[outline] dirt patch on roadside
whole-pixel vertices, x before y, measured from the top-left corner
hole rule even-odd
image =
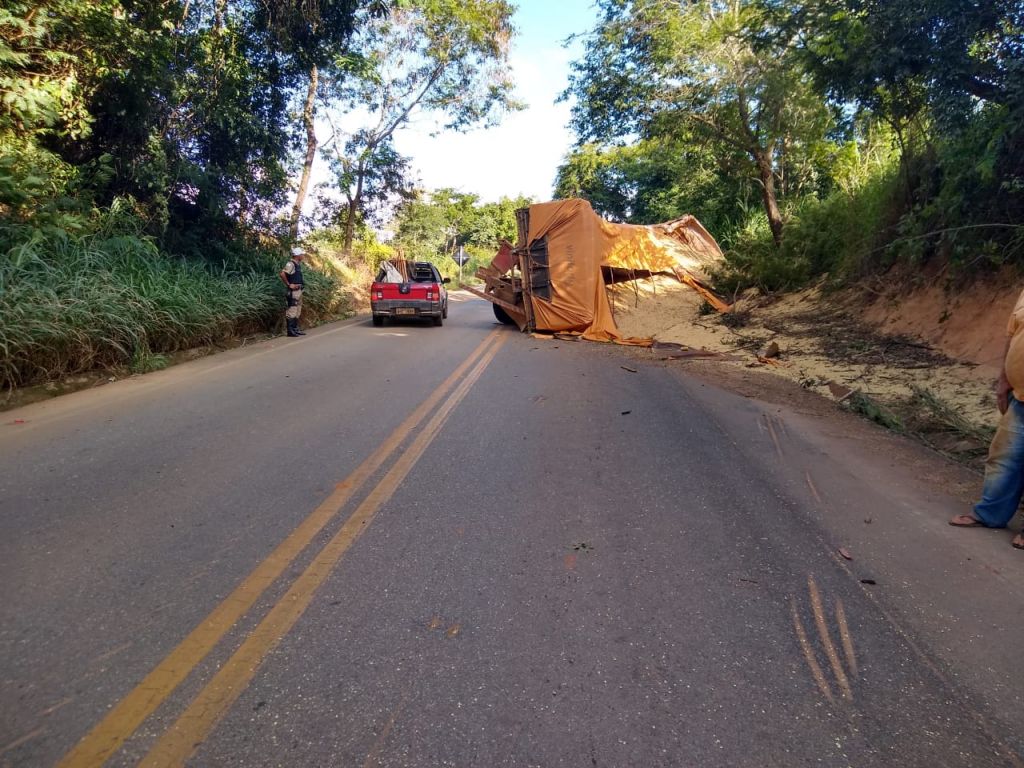
[[[811,393],[855,411],[894,430],[913,434],[933,447],[972,465],[984,454],[998,418],[991,387],[999,370],[974,360],[955,357],[939,348],[938,342],[904,331],[898,319],[882,322],[880,308],[865,303],[863,291],[829,295],[816,288],[778,297],[763,297],[751,293],[738,298],[733,312],[725,315],[710,314],[699,295],[669,278],[659,278],[614,286],[610,290],[617,325],[625,336],[650,336],[659,341],[726,354],[728,358],[713,365],[717,369],[740,368],[747,374],[764,372],[768,377],[727,374],[731,386],[741,391],[759,387],[770,389],[769,380],[783,378]],[[1000,302],[984,316],[988,327],[980,332],[975,326],[983,321],[953,321],[954,311],[929,305],[922,297],[903,312],[911,318],[945,315],[950,324],[942,333],[947,344],[973,345],[979,355],[987,355],[991,345],[979,343],[988,334],[1001,346],[1007,312]],[[997,326],[987,317],[1002,314]],[[647,354],[659,355],[657,348]]]

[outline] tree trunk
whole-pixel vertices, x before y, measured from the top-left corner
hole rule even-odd
[[[343,248],[343,252],[347,257],[351,255],[354,236],[354,224],[357,208],[357,204],[354,199],[350,199],[348,203],[345,227],[345,232]]]
[[[747,149],[757,166],[762,188],[762,198],[775,245],[780,247],[782,240],[783,223],[776,199],[774,172],[771,160],[771,147],[765,148],[758,137],[758,133],[752,123],[744,88],[740,85],[737,94],[737,106],[747,144]]]
[[[303,113],[303,119],[307,135],[307,145],[305,159],[290,222],[290,236],[294,241],[298,236],[299,221],[307,192],[313,163],[316,155],[317,143],[314,120],[315,116],[315,100],[318,84],[318,71],[315,65],[310,69],[309,85]]]
[[[755,158],[758,168],[762,189],[762,197],[774,241],[777,246],[781,245],[782,241],[783,224],[776,196],[774,178],[774,173],[769,156],[764,150],[760,150],[755,153]]]
[[[356,187],[354,195],[349,198],[343,250],[346,257],[351,256],[354,237],[354,225],[357,214],[361,206],[361,200],[364,177],[366,171],[364,163],[361,159],[357,167],[356,178]]]

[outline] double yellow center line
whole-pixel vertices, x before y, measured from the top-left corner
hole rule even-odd
[[[496,329],[469,356],[368,458],[325,499],[266,559],[79,742],[58,764],[62,768],[101,766],[176,689],[273,582],[277,580],[320,531],[338,515],[351,498],[425,420],[425,426],[348,519],[248,637],[159,740],[140,764],[147,766],[180,766],[216,725],[253,678],[264,658],[299,619],[330,572],[398,487],[443,426],[444,422],[494,358],[505,337]]]

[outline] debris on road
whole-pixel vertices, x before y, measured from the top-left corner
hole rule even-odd
[[[855,390],[840,384],[834,381],[830,380],[826,384],[826,385],[833,396],[841,403],[854,394]]]

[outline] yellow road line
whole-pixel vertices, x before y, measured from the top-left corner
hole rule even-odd
[[[818,662],[808,639],[806,631],[799,617],[796,604],[795,598],[791,597],[791,612],[796,634],[807,664],[820,691],[831,704],[835,702],[829,685],[821,667]]]
[[[352,496],[380,467],[434,409],[438,403],[492,343],[501,331],[495,329],[464,361],[362,464],[348,477],[265,559],[177,646],[82,739],[58,764],[58,768],[77,768],[102,765],[161,704],[208,654],[232,626],[246,613],[269,586],[278,578],[309,543],[340,511]]]
[[[858,668],[852,640],[852,635],[849,628],[843,604],[840,598],[836,604],[836,617],[845,657],[852,677],[855,678],[858,676]]]
[[[434,439],[454,408],[465,396],[496,354],[504,339],[500,338],[458,386],[379,483],[367,496],[334,537],[324,547],[233,655],[199,693],[170,729],[166,731],[140,763],[141,768],[182,765],[222,718],[249,684],[267,655],[305,612],[316,592],[333,570],[341,558],[369,525]]]
[[[813,576],[808,575],[808,585],[815,622],[827,656],[834,673],[843,698],[852,699],[852,690],[848,679],[830,635],[827,624],[820,593]]]

